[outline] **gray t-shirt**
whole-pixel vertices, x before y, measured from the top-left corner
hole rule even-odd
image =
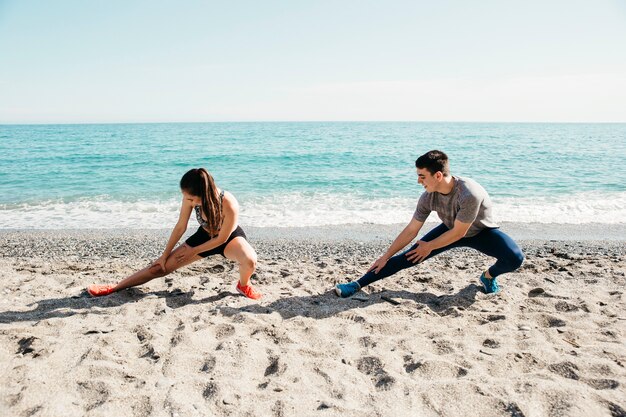
[[[473,179],[453,176],[454,182],[453,190],[447,195],[436,192],[424,192],[420,197],[413,217],[418,221],[424,222],[432,211],[436,212],[444,225],[450,229],[454,227],[455,220],[465,223],[472,223],[465,237],[474,236],[486,228],[495,228],[499,227],[492,217],[492,203],[485,189]]]

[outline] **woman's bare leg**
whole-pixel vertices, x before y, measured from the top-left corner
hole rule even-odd
[[[256,253],[249,243],[242,237],[236,237],[225,247],[224,254],[227,258],[239,263],[240,284],[245,287],[249,284],[251,275],[253,274],[256,268],[257,257]]]
[[[184,246],[188,246],[185,243],[174,250],[169,256],[166,261],[166,268],[167,272],[163,272],[158,265],[156,266],[147,267],[129,276],[121,281],[114,287],[113,291],[119,291],[119,290],[144,284],[155,278],[162,277],[180,268],[203,258],[201,256],[195,255],[194,256],[181,261],[177,261],[174,255]]]

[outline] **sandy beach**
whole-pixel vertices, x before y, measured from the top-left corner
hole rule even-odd
[[[238,277],[235,265],[218,255],[140,287],[95,300],[83,291],[90,283],[112,283],[141,268],[161,253],[168,231],[0,231],[0,274],[3,282],[0,300],[0,414],[4,416],[389,416],[626,416],[626,252],[620,229],[562,239],[567,233],[548,232],[531,241],[531,233],[514,233],[527,257],[520,271],[500,278],[501,294],[485,295],[477,279],[491,259],[471,250],[454,250],[371,286],[352,299],[340,299],[330,290],[335,283],[357,278],[390,243],[398,227],[362,227],[337,234],[322,230],[246,230],[260,257],[254,282],[265,297],[258,303],[235,294],[234,285]]]

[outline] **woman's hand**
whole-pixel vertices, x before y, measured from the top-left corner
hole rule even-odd
[[[182,262],[189,258],[190,258],[197,254],[194,248],[191,247],[185,244],[179,248],[175,251],[174,256],[175,260],[178,262]]]
[[[157,268],[165,273],[167,273],[166,266],[167,256],[162,255],[161,257],[160,257],[151,264],[150,268]]]
[[[381,269],[385,266],[388,260],[389,259],[383,256],[377,259],[368,270],[367,272],[374,270],[374,274],[378,274]]]

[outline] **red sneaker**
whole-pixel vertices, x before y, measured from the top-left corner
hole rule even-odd
[[[262,294],[258,292],[249,284],[246,286],[241,286],[241,282],[237,282],[236,290],[241,294],[251,299],[256,300],[261,298]]]
[[[108,295],[114,292],[113,290],[115,286],[113,285],[90,285],[87,289],[88,293],[92,296],[95,297]]]

